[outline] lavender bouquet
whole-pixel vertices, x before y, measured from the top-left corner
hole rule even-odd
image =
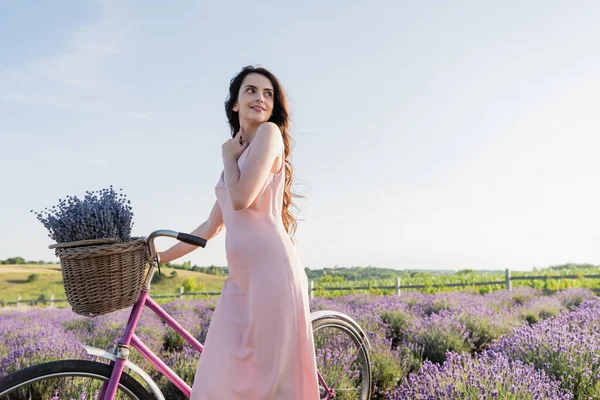
[[[65,200],[59,199],[59,204],[41,212],[31,211],[37,218],[49,231],[49,237],[58,243],[118,237],[123,243],[131,240],[132,221],[133,215],[131,203],[122,192],[121,188],[117,193],[111,184],[110,188],[91,192],[87,191],[83,200],[75,196],[67,196]]]

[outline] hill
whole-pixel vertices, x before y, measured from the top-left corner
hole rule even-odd
[[[62,280],[60,265],[18,264],[11,265],[0,265],[0,301],[7,302],[14,302],[20,294],[22,300],[35,300],[43,296],[48,300],[52,294],[57,299],[65,299],[65,295]],[[178,293],[186,278],[191,278],[199,283],[203,283],[206,291],[220,291],[226,278],[193,271],[161,267],[163,278],[157,283],[151,285],[151,295],[172,295]],[[38,278],[30,278],[34,273]],[[177,276],[171,276],[174,271]]]

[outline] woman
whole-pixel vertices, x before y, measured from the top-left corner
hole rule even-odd
[[[209,240],[226,227],[226,251],[229,273],[212,318],[192,389],[191,400],[319,400],[319,392],[309,307],[307,278],[291,238],[297,224],[290,210],[292,173],[288,107],[283,88],[275,76],[266,69],[247,66],[231,80],[225,108],[233,138],[222,144],[223,171],[215,189],[217,199],[207,221],[194,230],[193,234]],[[192,251],[196,247],[179,243],[159,254],[161,262],[169,262]]]

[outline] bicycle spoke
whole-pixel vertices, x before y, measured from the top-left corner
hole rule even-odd
[[[350,363],[353,363],[356,359],[361,349],[364,345],[364,341],[362,341],[360,345],[354,354],[350,359]],[[332,388],[336,388],[339,383],[339,382],[343,376],[341,373],[340,375],[337,380],[336,380],[332,386]],[[338,359],[339,359],[341,355],[341,353],[339,357],[338,355]],[[350,344],[351,340],[347,343]],[[358,378],[358,376],[355,376],[355,378]],[[344,368],[347,369],[348,369],[348,367]]]
[[[349,400],[362,399],[361,395],[365,389],[362,386],[362,365],[358,358],[360,354],[363,344],[343,330],[338,327],[323,327],[314,333],[317,362],[317,366],[325,382],[333,395],[328,398],[336,399]]]
[[[0,396],[0,400],[33,400],[37,399],[52,400],[68,400],[72,399],[85,400],[93,400],[97,399],[102,385],[105,381],[94,377],[85,377],[61,376],[59,377],[53,377],[23,385],[14,391],[4,396]],[[134,398],[122,392],[118,392],[115,400],[128,400]]]

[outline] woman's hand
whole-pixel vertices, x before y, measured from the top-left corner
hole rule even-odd
[[[240,129],[233,139],[227,140],[222,146],[222,155],[223,159],[232,159],[236,161],[247,147],[249,144],[243,140],[243,128]]]

